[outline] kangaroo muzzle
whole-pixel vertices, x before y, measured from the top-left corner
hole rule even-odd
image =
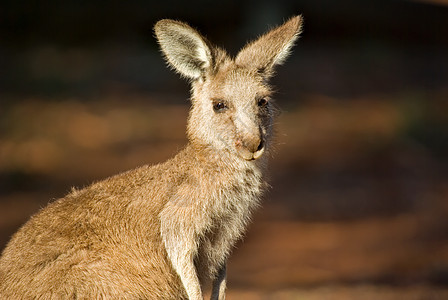
[[[241,157],[248,161],[258,159],[264,153],[265,145],[263,138],[261,136],[243,139],[237,139],[235,143],[235,146],[238,153]]]

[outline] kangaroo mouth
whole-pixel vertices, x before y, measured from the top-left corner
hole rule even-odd
[[[262,156],[265,150],[265,146],[263,141],[260,142],[257,148],[252,150],[247,147],[245,147],[240,141],[236,141],[236,148],[239,155],[244,159],[248,161],[256,160]]]

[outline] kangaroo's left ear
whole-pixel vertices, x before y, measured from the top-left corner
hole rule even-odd
[[[275,65],[282,64],[290,53],[290,50],[298,38],[301,31],[303,20],[301,16],[295,16],[287,21],[283,24],[271,30],[256,40],[246,45],[238,54],[235,61],[237,65],[257,69],[258,72],[267,78],[271,77],[273,73]]]

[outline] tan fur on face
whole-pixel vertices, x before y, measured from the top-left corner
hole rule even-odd
[[[245,159],[250,159],[261,142],[269,140],[271,132],[272,117],[272,111],[268,110],[264,111],[258,107],[257,100],[263,98],[269,99],[271,93],[270,89],[259,74],[254,71],[241,68],[232,65],[207,78],[204,82],[199,82],[194,85],[193,99],[194,105],[191,111],[188,130],[190,138],[199,138],[204,142],[211,144],[218,149],[237,153]],[[215,114],[212,107],[214,101],[222,101],[228,106],[227,111],[223,113]],[[212,115],[211,118],[204,119],[203,115]]]
[[[0,258],[0,299],[202,299],[201,285],[208,280],[213,280],[212,299],[223,299],[226,281],[226,261],[234,244],[242,235],[265,186],[262,175],[271,141],[273,118],[270,87],[267,83],[275,65],[283,62],[300,31],[301,18],[295,17],[246,46],[233,60],[221,49],[214,47],[195,30],[184,23],[170,20],[159,21],[155,27],[155,32],[168,63],[183,76],[192,81],[192,104],[187,129],[189,144],[173,158],[161,164],[141,167],[106,179],[81,190],[77,190],[47,206],[31,218],[12,238]]]

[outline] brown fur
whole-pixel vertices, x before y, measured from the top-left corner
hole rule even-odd
[[[133,299],[202,299],[201,284],[213,279],[212,299],[224,299],[226,261],[232,247],[241,236],[249,220],[251,211],[256,207],[264,185],[262,175],[272,134],[273,112],[269,97],[271,92],[267,83],[275,65],[283,62],[300,31],[301,17],[295,17],[247,45],[233,60],[222,50],[214,47],[196,31],[184,23],[164,19],[156,24],[155,32],[168,63],[182,75],[190,79],[192,84],[192,104],[188,124],[189,144],[171,160],[155,166],[146,166],[111,177],[81,190],[73,190],[69,195],[52,203],[32,217],[12,238],[0,258],[0,299],[110,299],[114,298]]]

